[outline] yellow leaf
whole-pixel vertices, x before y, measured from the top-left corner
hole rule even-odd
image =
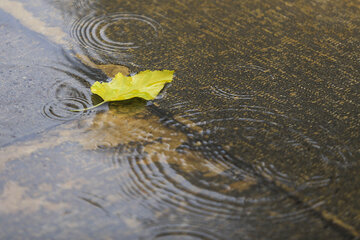
[[[112,81],[108,83],[104,83],[96,82],[91,86],[91,92],[98,95],[104,99],[104,102],[125,100],[130,99],[136,97],[142,98],[146,100],[151,100],[155,98],[163,88],[165,84],[172,81],[174,71],[167,70],[159,71],[152,71],[146,70],[135,75],[127,77],[120,73],[116,74]]]
[[[94,106],[88,108],[82,109],[73,109],[69,111],[77,112],[92,109],[110,101],[118,101],[125,100],[137,97],[142,98],[146,100],[150,100],[155,99],[166,83],[171,82],[173,78],[174,71],[170,70],[156,71],[147,70],[130,77],[125,76],[121,73],[116,74],[112,81],[107,83],[106,81],[105,83],[95,82],[91,87],[91,92],[100,96],[104,101]]]

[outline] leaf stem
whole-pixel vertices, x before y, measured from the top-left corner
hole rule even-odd
[[[73,112],[77,112],[86,111],[97,107],[107,102],[108,101],[102,101],[104,102],[100,102],[99,104],[86,108],[82,109],[70,109],[69,111]]]

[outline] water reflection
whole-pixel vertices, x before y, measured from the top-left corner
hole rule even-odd
[[[79,213],[84,226],[93,221],[97,225],[113,221],[109,232],[124,231],[146,239],[221,239],[218,234],[232,240],[247,234],[235,230],[241,225],[250,226],[251,231],[265,233],[275,231],[291,235],[295,232],[303,237],[307,234],[297,227],[298,222],[311,228],[311,237],[324,228],[322,238],[342,229],[356,236],[356,230],[330,214],[326,208],[351,167],[356,166],[356,144],[343,140],[325,124],[320,123],[321,114],[308,112],[309,107],[316,102],[307,98],[317,88],[300,84],[308,78],[289,78],[279,78],[285,72],[279,62],[289,50],[284,44],[282,54],[266,56],[268,44],[279,43],[282,34],[270,34],[272,25],[259,37],[263,30],[250,15],[245,2],[210,2],[185,4],[180,2],[134,2],[81,0],[67,4],[75,9],[63,9],[66,16],[70,16],[69,32],[74,41],[73,48],[64,50],[61,61],[48,64],[62,76],[43,88],[48,97],[41,113],[46,117],[53,120],[74,120],[23,145],[14,145],[0,150],[6,160],[0,162],[4,168],[23,169],[22,165],[55,164],[44,170],[59,174],[43,179],[53,181],[59,191],[47,191],[58,197],[67,192],[65,201]],[[139,66],[154,68],[168,68],[176,65],[177,81],[151,104],[138,99],[109,104],[109,112],[102,108],[80,113],[70,111],[91,106],[102,100],[91,95],[89,88],[94,81],[108,81],[117,72],[133,73],[142,70]],[[29,189],[38,193],[28,172],[21,179],[23,185],[32,184]],[[155,20],[156,11],[164,13],[161,24]],[[306,86],[310,89],[301,97],[296,97]],[[249,64],[238,64],[240,58]],[[241,9],[232,7],[242,3]],[[277,5],[274,11],[283,11]],[[271,67],[272,71],[258,65]],[[235,22],[244,15],[242,22]],[[289,22],[293,29],[299,28]],[[251,24],[245,19],[253,19]],[[82,227],[88,232],[90,227]],[[147,234],[135,232],[143,230]]]
[[[288,197],[286,192],[273,192],[274,183],[264,185],[265,173],[261,177],[250,168],[242,168],[238,166],[237,160],[232,158],[223,148],[210,140],[204,140],[207,136],[198,136],[194,138],[191,134],[184,135],[163,127],[155,127],[157,121],[145,113],[140,101],[136,108],[136,102],[130,101],[128,106],[121,104],[107,113],[99,113],[92,121],[82,138],[87,139],[83,144],[87,149],[97,149],[104,154],[103,160],[120,171],[118,179],[119,185],[119,195],[124,197],[130,202],[140,202],[143,207],[162,212],[169,208],[199,217],[203,216],[239,220],[246,216],[248,220],[254,218],[272,219],[278,221],[288,220],[297,221],[307,216],[309,210],[314,206],[319,206],[322,201],[313,199],[310,206],[308,204],[300,205]],[[134,119],[118,111],[124,111],[131,108]],[[294,181],[283,182],[292,186]],[[290,190],[295,192],[300,190],[301,187]],[[149,121],[156,121],[147,127]],[[304,193],[308,189],[301,189]],[[169,125],[175,125],[169,121]]]

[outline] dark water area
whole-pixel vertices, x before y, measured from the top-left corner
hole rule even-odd
[[[289,1],[211,1],[33,0],[0,0],[0,132],[0,239],[231,239],[358,239],[360,235],[359,183],[360,157],[360,2],[355,0],[335,1],[317,0]],[[154,101],[134,99],[106,104],[91,110],[76,112],[70,110],[90,107],[103,101],[99,96],[91,94],[90,87],[95,81],[109,81],[116,73],[135,74],[141,70],[175,70],[175,78]]]

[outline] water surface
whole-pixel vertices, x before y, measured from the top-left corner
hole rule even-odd
[[[352,239],[360,236],[358,176],[360,155],[359,88],[359,28],[360,4],[356,1],[123,1],[83,0],[79,1],[21,0],[3,0],[0,4],[0,30],[3,40],[0,44],[0,112],[0,238],[31,239],[252,239]],[[133,74],[146,69],[173,69],[177,75],[154,102],[137,99],[108,104],[88,111],[74,112],[69,110],[86,108],[102,101],[99,97],[91,94],[90,87],[95,81],[109,81],[115,73]]]

